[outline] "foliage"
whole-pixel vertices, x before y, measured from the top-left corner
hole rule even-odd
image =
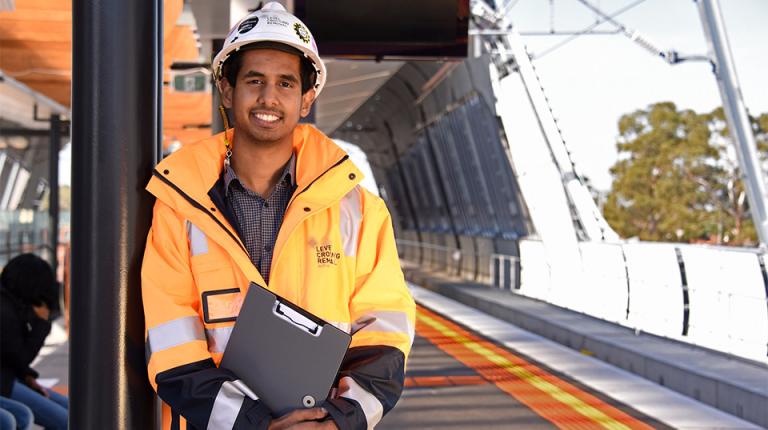
[[[719,244],[749,245],[757,242],[744,187],[722,109],[701,115],[691,110],[678,110],[674,103],[664,102],[624,115],[619,121],[619,136],[617,144],[619,159],[611,169],[614,181],[604,207],[605,218],[621,236],[654,241],[703,241]],[[764,161],[768,150],[768,113],[753,119],[753,129]]]

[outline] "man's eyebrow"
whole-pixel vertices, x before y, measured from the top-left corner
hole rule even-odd
[[[264,77],[266,76],[262,73],[254,70],[248,70],[243,76],[243,78],[258,77]]]
[[[255,77],[263,78],[267,76],[263,73],[253,70],[249,70],[243,75],[243,79]],[[299,82],[298,78],[292,74],[281,74],[277,76],[280,78],[280,79],[295,83]]]
[[[280,74],[279,77],[284,80],[295,83],[297,83],[299,82],[297,77],[295,75],[291,74]]]

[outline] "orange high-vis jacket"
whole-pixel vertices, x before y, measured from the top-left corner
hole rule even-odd
[[[260,285],[348,332],[355,332],[336,382],[336,394],[323,404],[340,429],[371,429],[396,403],[402,390],[405,362],[414,337],[415,305],[405,283],[396,249],[390,215],[383,201],[358,185],[363,176],[342,149],[312,126],[300,125],[294,130],[293,145],[296,158],[296,189],[288,205],[275,244],[268,286],[252,263],[242,241],[226,216],[220,180],[225,152],[223,133],[184,147],[158,164],[146,189],[156,197],[152,226],[148,236],[142,269],[142,291],[146,322],[146,340],[149,380],[163,402],[163,429],[226,429],[267,428],[272,413],[232,372],[218,367],[250,281]]]

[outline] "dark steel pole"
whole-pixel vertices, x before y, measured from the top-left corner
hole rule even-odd
[[[50,188],[49,197],[49,214],[51,257],[50,262],[55,275],[57,273],[58,261],[58,252],[59,212],[59,182],[58,178],[59,172],[59,153],[61,138],[61,123],[59,114],[52,114],[50,120],[50,136],[49,159],[49,184]]]
[[[155,111],[156,119],[156,125],[155,130],[156,134],[155,151],[153,166],[163,159],[163,154],[164,150],[163,145],[163,92],[164,84],[163,80],[164,76],[163,70],[164,66],[163,61],[163,51],[164,39],[163,34],[164,10],[164,1],[160,0],[150,2],[154,3],[156,11],[156,25],[153,27],[157,29],[155,40],[157,52],[155,53],[157,62],[155,65],[155,70],[157,81],[156,107]]]
[[[156,160],[158,142],[160,85],[158,69],[162,58],[158,39],[162,34],[157,1],[91,0],[74,0],[73,5],[73,85],[72,134],[73,138],[72,275],[70,359],[70,429],[150,429],[154,427],[154,401],[147,378],[144,351],[144,329],[140,290],[140,266],[146,236],[151,220],[151,197],[143,190]]]

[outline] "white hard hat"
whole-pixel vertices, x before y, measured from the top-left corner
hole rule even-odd
[[[224,42],[223,47],[213,60],[212,67],[217,80],[222,78],[222,68],[224,63],[231,54],[246,45],[258,42],[275,42],[287,45],[298,50],[313,63],[316,73],[315,88],[318,95],[326,82],[326,68],[319,55],[315,39],[304,24],[297,18],[286,10],[279,2],[269,2],[261,9],[246,16],[232,28]]]

